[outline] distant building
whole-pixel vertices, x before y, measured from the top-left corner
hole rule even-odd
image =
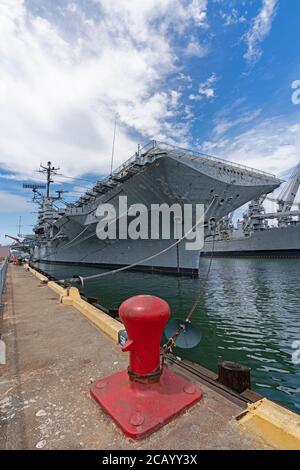
[[[0,258],[8,256],[10,251],[10,246],[4,246],[0,245]]]

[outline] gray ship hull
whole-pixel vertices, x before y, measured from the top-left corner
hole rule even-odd
[[[211,252],[214,251],[214,256],[227,257],[243,257],[278,258],[300,258],[300,224],[283,227],[276,227],[265,230],[253,232],[248,236],[233,237],[226,240],[220,240],[216,239],[214,244],[212,240],[206,240],[204,246],[202,256],[210,256]]]
[[[270,192],[281,183],[278,179],[269,175],[219,161],[172,150],[160,146],[132,160],[116,171],[106,183],[111,186],[104,194],[96,194],[80,206],[67,209],[64,215],[55,221],[47,238],[36,244],[33,255],[34,259],[44,262],[81,264],[113,268],[139,263],[133,269],[155,272],[163,272],[179,274],[198,274],[200,250],[186,250],[184,239],[178,245],[168,249],[177,240],[173,238],[167,240],[161,239],[151,240],[99,240],[96,235],[96,226],[99,220],[96,216],[96,210],[99,205],[108,202],[118,208],[118,196],[127,196],[129,205],[142,202],[150,211],[151,204],[197,204],[202,204],[207,208],[206,221],[213,217],[218,220],[229,212],[261,194]],[[166,249],[167,251],[148,261],[141,261]]]

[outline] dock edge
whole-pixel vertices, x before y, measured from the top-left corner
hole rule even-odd
[[[248,431],[260,436],[269,445],[270,445],[276,449],[293,450],[300,450],[300,416],[293,412],[265,398],[264,398],[254,403],[248,404],[247,410],[240,415],[237,419],[239,424]]]
[[[102,331],[110,337],[117,343],[119,342],[119,335],[121,331],[124,331],[124,327],[121,322],[111,317],[106,313],[90,304],[81,298],[79,290],[75,287],[65,288],[53,281],[49,281],[47,277],[32,268],[28,266],[25,266],[34,276],[42,282],[45,282],[50,289],[60,296],[60,302],[63,304],[72,306],[82,314]]]
[[[265,398],[263,398],[253,403],[248,403],[246,410],[236,417],[236,421],[242,428],[250,433],[259,436],[269,446],[274,449],[287,450],[300,450],[300,416],[297,414]],[[117,343],[119,343],[120,332],[125,330],[123,324],[81,298],[79,290],[75,287],[71,287],[65,288],[53,281],[49,281],[47,277],[25,264],[25,268],[59,296],[62,304],[72,306],[82,314],[97,327]]]

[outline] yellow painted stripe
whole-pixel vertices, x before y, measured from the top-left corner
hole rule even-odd
[[[104,312],[85,301],[81,299],[80,294],[77,288],[71,287],[69,290],[69,297],[62,297],[62,303],[66,305],[71,305],[79,311],[102,331],[112,338],[117,343],[119,339],[119,332],[125,329],[122,323],[114,319],[108,315]]]
[[[300,450],[300,416],[297,414],[265,398],[253,404],[249,404],[246,412],[239,420],[240,425],[247,430],[263,438],[266,443],[276,449],[287,450]]]
[[[118,343],[119,339],[119,332],[125,329],[122,323],[112,318],[104,312],[85,301],[81,298],[79,290],[73,286],[69,289],[65,289],[53,281],[49,281],[47,286],[60,296],[61,302],[65,305],[70,305],[80,312],[102,331]],[[41,281],[48,281],[48,278],[41,274],[37,271],[29,267],[29,271]]]
[[[68,290],[65,288],[64,288],[58,284],[52,281],[49,281],[48,283],[48,287],[52,290],[59,295],[63,297],[68,295]]]
[[[48,281],[48,278],[37,271],[30,267],[29,266],[29,271],[37,278],[42,281]]]

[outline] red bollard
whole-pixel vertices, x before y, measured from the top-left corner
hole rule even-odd
[[[202,394],[194,385],[176,374],[166,367],[162,368],[160,362],[160,343],[164,327],[171,314],[169,306],[165,301],[157,297],[148,295],[138,295],[127,300],[120,305],[119,313],[127,332],[128,340],[123,346],[121,350],[130,352],[130,363],[128,370],[117,373],[93,383],[90,389],[91,395],[97,402],[114,420],[127,436],[134,438],[142,438],[161,427],[201,398]]]
[[[161,374],[160,359],[160,343],[164,327],[170,317],[171,313],[168,303],[158,297],[146,295],[140,295],[135,297],[130,298],[122,303],[119,310],[120,317],[125,327],[129,339],[122,348],[122,352],[130,351],[130,364],[128,370],[129,377],[134,381],[139,380],[158,382]]]

